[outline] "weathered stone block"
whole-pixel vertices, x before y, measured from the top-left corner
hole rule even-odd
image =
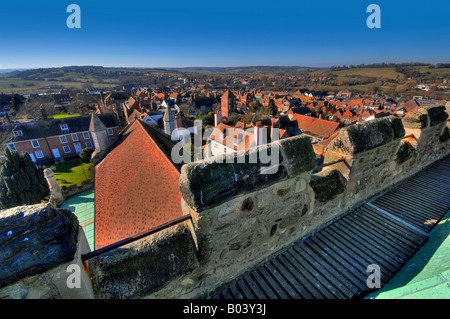
[[[450,131],[448,127],[445,127],[443,132],[439,138],[440,142],[442,143],[447,141],[450,137]]]
[[[413,155],[416,151],[414,147],[407,141],[405,141],[405,142],[401,144],[396,155],[396,160],[395,160],[397,164],[401,164],[408,160],[408,159],[412,158]]]
[[[392,128],[394,132],[394,139],[400,138],[404,136],[405,136],[405,129],[404,127],[401,119],[393,116],[390,116],[385,119],[388,120],[391,122]]]
[[[310,185],[314,191],[316,199],[321,202],[325,202],[330,200],[334,198],[339,194],[343,192],[345,188],[345,180],[337,169],[324,169],[323,171],[313,175],[311,179]]]
[[[445,106],[441,105],[429,105],[431,106],[426,106],[422,108],[427,111],[429,117],[430,123],[430,127],[432,127],[436,125],[446,121],[448,117],[448,115],[446,112]]]
[[[77,247],[79,226],[77,217],[69,210],[61,209],[52,209],[47,203],[29,206],[21,206],[0,212],[0,287],[8,285],[28,276],[42,273],[63,263],[73,260]]]
[[[293,177],[299,174],[304,172],[311,171],[317,166],[317,162],[310,138],[303,136],[290,137],[292,138],[283,139],[279,141],[283,154],[283,163],[286,167],[288,171],[289,177]]]
[[[406,116],[404,116],[402,120],[404,127],[411,129],[420,129],[428,127],[429,123],[428,113],[423,107],[415,112],[408,113]]]
[[[169,282],[182,275],[190,272],[198,266],[194,248],[189,230],[184,225],[178,225],[132,244],[112,251],[104,255],[89,260],[88,265],[94,291],[96,298],[105,299],[143,298],[156,291]],[[190,284],[185,281],[185,285]]]
[[[341,129],[339,135],[332,141],[328,147],[329,150],[345,154],[355,154],[370,150],[390,142],[395,138],[398,138],[404,135],[404,130],[400,124],[399,120],[391,117],[387,117],[359,124],[357,124],[347,127]]]

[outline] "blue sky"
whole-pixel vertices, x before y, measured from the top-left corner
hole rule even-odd
[[[388,0],[310,1],[261,0],[195,1],[124,1],[84,0],[26,1],[1,1],[0,6],[0,68],[56,67],[67,65],[92,65],[138,67],[232,66],[257,65],[289,65],[322,66],[383,62],[450,62],[450,23],[448,19],[450,4],[449,0],[419,1]],[[381,29],[369,29],[366,25],[366,7],[373,2],[381,7]],[[68,4],[79,4],[81,11],[81,29],[69,29],[66,24]]]

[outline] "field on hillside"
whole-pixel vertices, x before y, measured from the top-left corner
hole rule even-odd
[[[60,86],[66,89],[72,88],[77,89],[81,89],[85,88],[87,84],[90,86],[97,88],[105,88],[103,89],[111,88],[117,86],[118,82],[111,80],[106,80],[102,83],[96,82],[80,82],[52,81],[48,81],[42,80],[38,81],[34,80],[26,80],[10,77],[12,78],[0,79],[0,93],[11,94],[16,93],[27,94],[39,92],[45,92],[54,90],[56,89],[49,89],[44,87],[51,86]]]
[[[404,75],[395,71],[394,68],[353,68],[351,69],[343,70],[331,72],[331,73],[335,74],[339,77],[356,76],[371,77],[391,79],[404,79]]]
[[[57,86],[65,88],[82,89],[90,87],[105,89],[113,88],[119,86],[121,77],[133,77],[144,76],[150,73],[162,73],[167,71],[156,69],[139,69],[91,67],[79,67],[75,66],[72,67],[33,69],[17,72],[0,74],[0,93],[12,94],[13,93],[22,93],[22,94],[60,90],[45,88],[49,86]]]
[[[367,77],[380,78],[403,81],[407,80],[406,75],[397,71],[395,67],[389,67],[379,68],[373,67],[375,68],[351,68],[343,70],[336,70],[328,69],[315,71],[310,74],[315,75],[319,75],[325,73],[329,73],[335,75],[340,79],[348,78],[356,76]],[[408,70],[412,77],[422,77],[425,81],[429,80],[450,79],[450,68],[440,68],[432,67],[428,66],[409,66],[404,70]]]
[[[422,74],[423,74],[425,79],[427,79],[431,77],[438,77],[444,79],[450,79],[450,68],[430,68],[427,66],[418,66],[413,68]]]

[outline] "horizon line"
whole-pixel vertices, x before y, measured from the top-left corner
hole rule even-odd
[[[185,69],[206,68],[204,69],[213,68],[241,68],[264,67],[289,67],[321,69],[325,69],[335,67],[349,67],[351,66],[356,67],[360,65],[363,66],[378,64],[410,64],[419,63],[433,65],[450,63],[448,62],[435,62],[437,63],[418,61],[407,61],[403,62],[375,62],[367,63],[334,65],[326,66],[319,66],[297,65],[278,65],[274,64],[246,65],[224,66],[203,66],[199,65],[195,66],[109,66],[105,65],[85,64],[79,64],[56,66],[44,66],[22,67],[12,67],[0,68],[0,70],[25,70],[48,69],[56,68],[75,67],[91,67],[114,68],[142,69]]]

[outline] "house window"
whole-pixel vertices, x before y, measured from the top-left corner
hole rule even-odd
[[[78,141],[78,135],[76,134],[71,134],[72,139],[74,142]]]
[[[109,135],[113,135],[113,129],[111,128],[107,128],[107,134]]]
[[[63,146],[63,149],[65,153],[70,153],[71,151],[70,146]]]
[[[31,143],[33,148],[39,148],[40,146],[38,140],[32,140]]]
[[[21,130],[16,130],[18,131],[13,131],[13,135],[16,136],[23,136],[23,131]]]
[[[9,143],[11,144],[7,144],[7,148],[9,149],[9,151],[13,152],[11,151],[16,151],[16,147],[15,147],[14,143]]]
[[[68,142],[66,136],[64,135],[59,137],[62,144],[63,143],[67,143]]]
[[[83,132],[83,135],[84,139],[90,139],[90,137],[89,132]]]
[[[37,159],[42,158],[44,157],[44,156],[42,151],[37,151],[35,152],[36,158],[39,158]]]
[[[61,130],[63,130],[64,131],[69,129],[67,124],[61,124],[60,126]]]
[[[92,150],[93,146],[92,148],[92,143],[90,142],[86,142],[86,148],[91,148]]]

